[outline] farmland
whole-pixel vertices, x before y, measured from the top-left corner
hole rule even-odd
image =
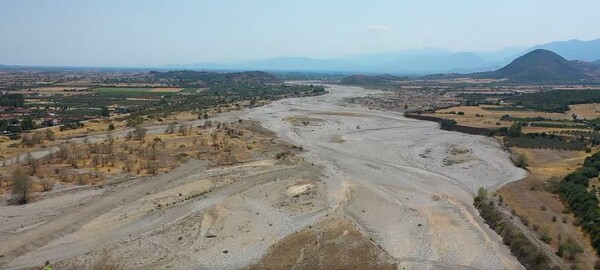
[[[159,88],[150,88],[130,87],[102,87],[98,88],[94,88],[90,90],[101,94],[120,93],[163,93],[161,94],[170,93],[176,93],[182,91],[182,88],[167,87]]]

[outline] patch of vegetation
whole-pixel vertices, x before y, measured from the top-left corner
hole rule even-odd
[[[455,120],[451,119],[443,119],[440,123],[440,128],[444,130],[449,130],[453,127],[456,126],[457,122]]]
[[[518,154],[513,158],[513,162],[515,165],[516,166],[521,168],[525,168],[528,166],[528,162],[527,157],[523,154]]]

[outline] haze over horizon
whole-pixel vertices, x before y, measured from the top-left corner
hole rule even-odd
[[[600,37],[600,18],[595,14],[600,8],[600,2],[588,0],[572,2],[554,1],[515,1],[489,2],[470,0],[449,2],[428,0],[417,3],[404,3],[390,0],[380,1],[376,4],[359,1],[258,1],[179,1],[175,2],[153,1],[111,1],[93,2],[71,1],[41,1],[4,1],[0,12],[0,64],[17,65],[150,67],[199,63],[221,63],[256,60],[278,57],[305,57],[325,59],[366,54],[396,52],[409,49],[441,48],[453,51],[492,51],[513,47],[524,48],[553,41],[577,39],[592,40]],[[570,14],[569,20],[560,20],[561,16]]]

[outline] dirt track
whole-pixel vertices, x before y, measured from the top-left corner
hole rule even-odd
[[[381,252],[376,257],[387,266],[392,262],[400,269],[523,269],[498,238],[481,220],[471,205],[474,192],[480,187],[495,188],[524,177],[524,172],[511,165],[506,154],[489,138],[442,131],[433,123],[406,119],[397,113],[371,110],[344,102],[344,98],[377,93],[356,87],[331,86],[327,96],[283,100],[248,111],[225,114],[221,118],[240,117],[259,121],[286,141],[304,147],[306,163],[273,165],[271,160],[243,166],[207,170],[203,162],[193,161],[167,174],[127,181],[101,189],[83,190],[24,206],[0,206],[0,255],[0,268],[15,269],[36,266],[47,259],[66,269],[82,269],[106,260],[127,268],[220,269],[244,268],[259,262],[270,263],[278,261],[264,254],[275,254],[269,248],[280,243],[298,243],[289,239],[296,232],[304,232],[327,217],[348,220],[364,238],[351,240],[366,247],[377,246],[372,252]],[[307,123],[286,121],[290,117],[313,119]],[[320,258],[320,265],[332,265],[327,258]],[[149,132],[162,132],[163,127],[155,127]]]

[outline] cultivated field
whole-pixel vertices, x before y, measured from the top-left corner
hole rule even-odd
[[[148,91],[151,92],[160,92],[171,93],[175,93],[179,92],[183,90],[183,88],[176,88],[170,87],[172,88],[153,88]]]

